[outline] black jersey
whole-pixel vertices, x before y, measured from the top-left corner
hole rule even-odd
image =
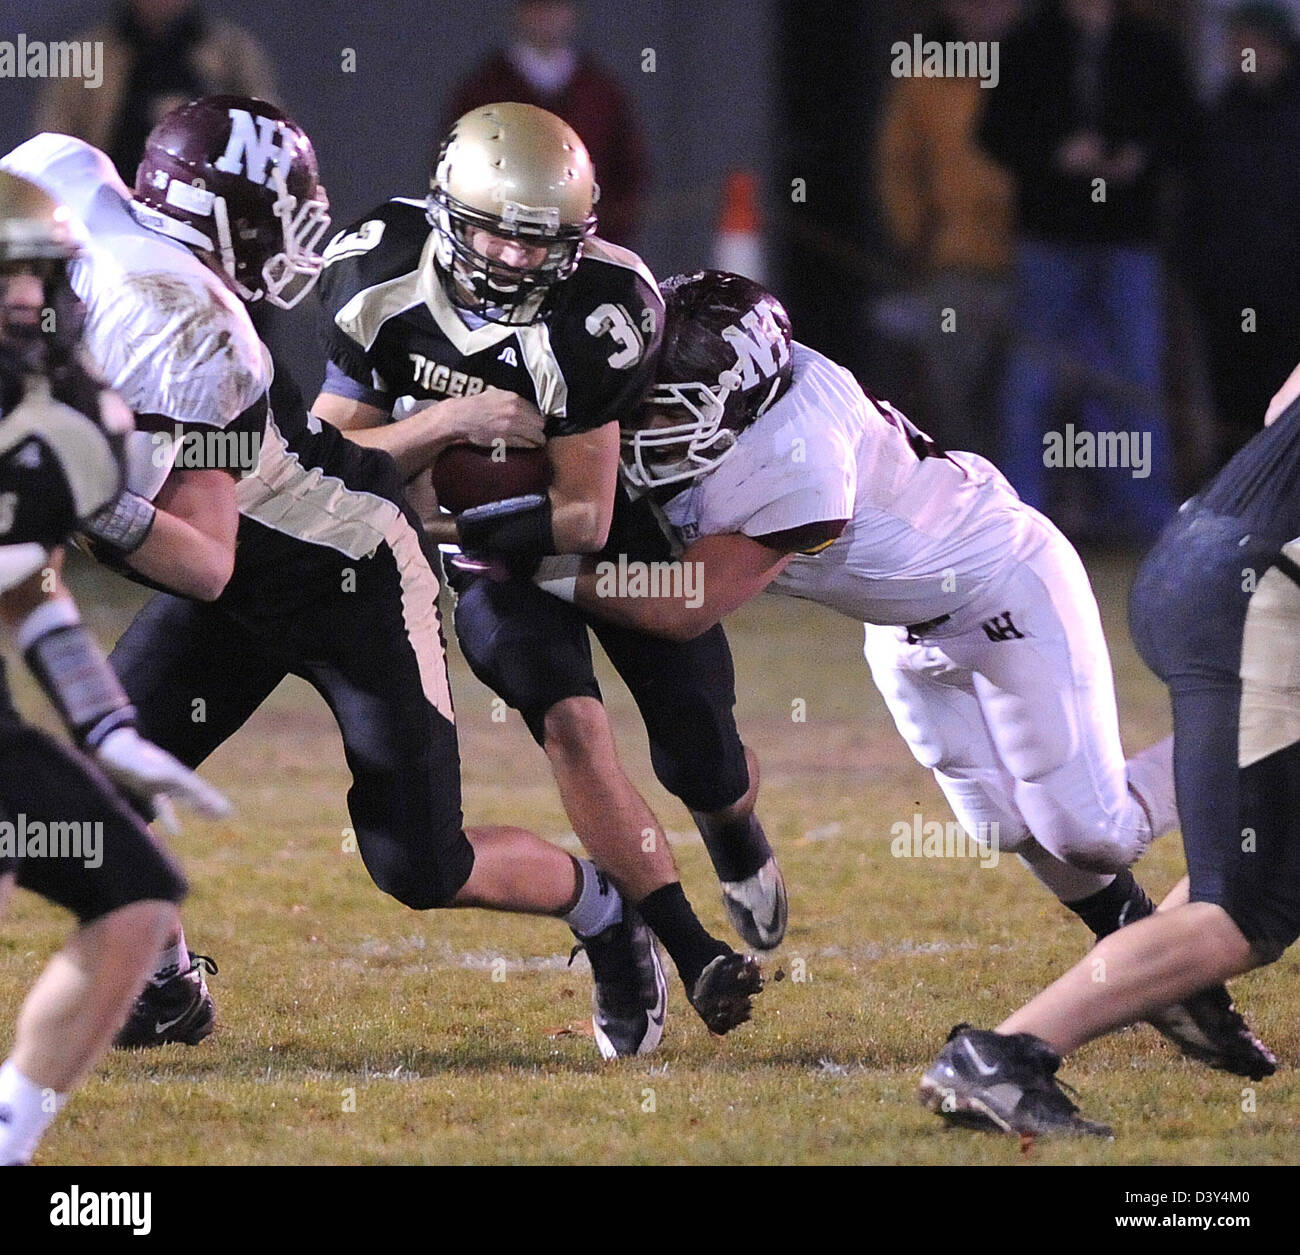
[[[1257,434],[1237,453],[1193,501],[1197,507],[1249,523],[1259,532],[1285,540],[1300,537],[1300,399],[1296,399],[1274,423]]]
[[[122,437],[130,427],[130,416],[124,405],[79,372],[52,384],[42,376],[24,376],[9,367],[0,367],[0,560],[0,592],[15,585],[41,567],[50,550],[66,541],[79,522],[111,502],[121,489],[123,472]]]
[[[661,336],[663,305],[652,275],[635,254],[597,239],[586,240],[577,270],[556,288],[544,319],[528,326],[469,325],[446,295],[434,269],[435,236],[421,202],[395,198],[336,236],[327,249],[319,290],[326,317],[328,368],[325,390],[370,404],[401,419],[416,402],[473,394],[489,385],[525,396],[545,415],[547,438],[584,432],[628,416],[648,389]]]

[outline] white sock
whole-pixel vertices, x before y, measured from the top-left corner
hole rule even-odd
[[[618,891],[590,860],[576,859],[582,878],[582,885],[578,900],[573,909],[562,918],[579,938],[594,936],[622,920],[622,900]]]
[[[1115,879],[1114,874],[1093,872],[1074,867],[1057,858],[1032,840],[1017,853],[1021,861],[1062,903],[1069,903],[1079,901],[1103,889]]]
[[[190,966],[186,942],[182,929],[178,928],[176,941],[167,945],[161,953],[155,970],[150,979],[151,984],[162,984]]]
[[[27,1164],[31,1159],[42,1136],[66,1101],[66,1095],[36,1086],[21,1073],[10,1059],[0,1066],[0,1166]]]

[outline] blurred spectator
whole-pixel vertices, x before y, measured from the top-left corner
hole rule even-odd
[[[1219,421],[1215,470],[1261,427],[1268,402],[1300,358],[1300,123],[1300,80],[1294,20],[1286,7],[1271,0],[1252,0],[1235,9],[1229,20],[1229,76],[1224,94],[1207,118],[1203,145],[1190,183],[1182,253],[1186,279],[1201,318],[1215,410]]]
[[[918,279],[904,320],[921,351],[929,407],[922,425],[946,448],[996,456],[998,443],[986,398],[1009,307],[1014,200],[1013,180],[977,144],[980,117],[990,94],[975,76],[896,78],[886,105],[878,146],[879,194],[891,235]],[[1020,17],[1024,0],[942,0],[940,23],[927,39],[992,41],[1001,39]],[[954,312],[955,324],[945,329],[944,310]]]
[[[74,36],[78,40],[103,42],[104,79],[100,89],[86,92],[78,79],[49,79],[37,107],[36,130],[72,134],[106,151],[128,186],[133,186],[145,139],[157,120],[174,107],[201,95],[227,93],[275,100],[274,76],[268,58],[252,36],[237,26],[203,11],[196,0],[122,0],[105,22]]]
[[[517,0],[511,9],[512,38],[508,46],[494,53],[453,91],[443,131],[464,112],[498,101],[517,101],[540,107],[558,115],[578,132],[591,156],[601,194],[597,206],[599,236],[632,247],[639,227],[648,175],[648,157],[629,97],[595,60],[577,48],[578,5],[570,0]]]
[[[1099,473],[1110,520],[1128,540],[1153,538],[1174,508],[1172,455],[1162,394],[1164,330],[1162,268],[1156,244],[1165,174],[1186,163],[1186,135],[1193,106],[1181,53],[1166,33],[1128,14],[1120,0],[1056,0],[1019,28],[1002,46],[1001,77],[985,115],[980,138],[991,155],[1015,175],[1022,237],[1016,249],[1015,323],[1003,399],[1006,446],[1000,463],[1027,502],[1047,510],[1049,494],[1044,437],[1052,423],[1068,372],[1081,382],[1080,419],[1088,432],[1131,432],[1124,443],[1133,462],[1145,454],[1147,476],[1117,467]]]

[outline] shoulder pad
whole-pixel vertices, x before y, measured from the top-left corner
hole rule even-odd
[[[399,198],[386,202],[334,235],[323,252],[323,269],[317,290],[323,305],[331,317],[359,292],[416,270],[419,265],[422,250],[431,230],[421,202]]]

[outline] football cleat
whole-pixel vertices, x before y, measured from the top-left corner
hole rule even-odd
[[[137,999],[126,1022],[115,1038],[114,1045],[120,1049],[157,1047],[170,1043],[196,1045],[212,1032],[215,1022],[215,1008],[203,973],[218,974],[217,964],[208,956],[189,952],[190,967],[161,983],[149,983]]]
[[[1083,1118],[1055,1075],[1062,1058],[1043,1040],[1027,1033],[1005,1035],[960,1024],[950,1032],[947,1043],[922,1079],[918,1096],[924,1106],[955,1125],[1032,1136],[1057,1134],[1113,1137],[1110,1127]]]
[[[787,895],[781,872],[773,856],[755,874],[742,881],[722,883],[722,898],[733,927],[748,946],[761,950],[772,950],[781,944],[787,927],[788,909]]]
[[[723,1035],[751,1018],[753,997],[761,991],[764,985],[760,964],[751,956],[730,951],[712,960],[704,969],[689,994],[690,1002],[712,1033]]]
[[[625,903],[622,920],[590,938],[580,938],[573,952],[586,951],[593,975],[592,1009],[595,1040],[604,1060],[646,1054],[655,1050],[663,1034],[667,1004],[667,983],[654,936],[636,912]]]
[[[1215,1069],[1256,1080],[1264,1079],[1276,1071],[1277,1061],[1272,1052],[1256,1037],[1243,1017],[1235,1008],[1226,986],[1221,984],[1202,991],[1146,1017],[1148,1023],[1177,1046],[1184,1056]]]

